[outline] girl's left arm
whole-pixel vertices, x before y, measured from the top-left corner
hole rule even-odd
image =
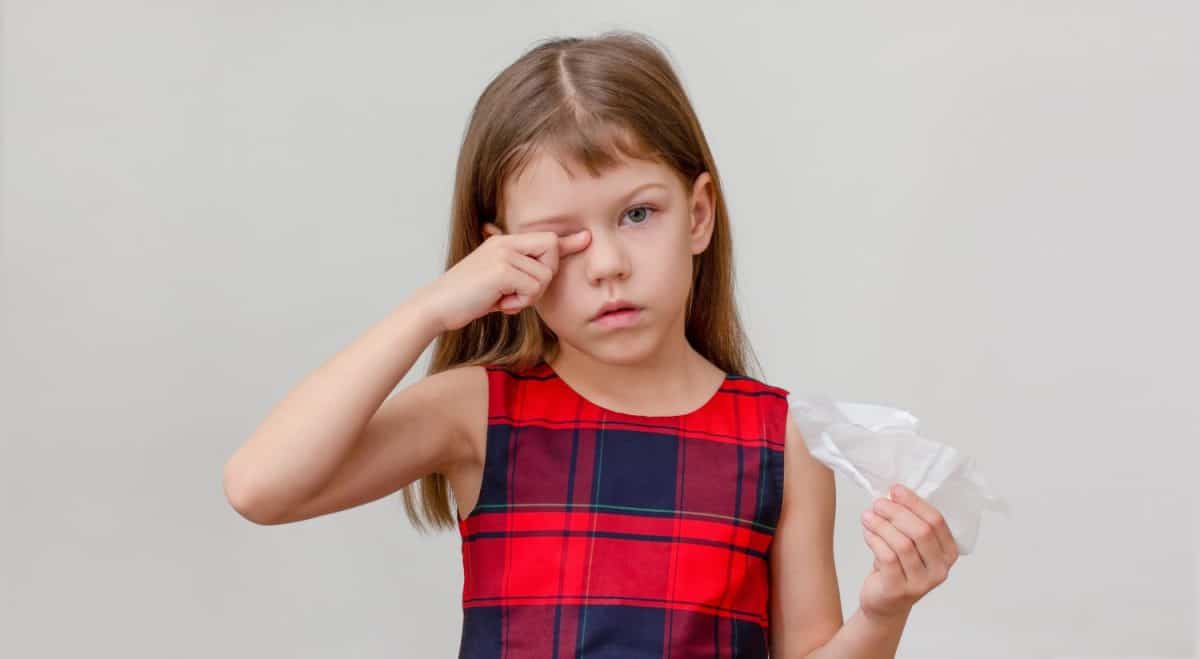
[[[836,500],[834,472],[811,455],[790,412],[787,421],[784,455],[783,503],[769,553],[770,593],[769,610],[770,656],[774,659],[795,659],[805,657],[831,639],[844,624],[834,559],[833,537]]]
[[[894,656],[913,604],[944,580],[958,556],[957,547],[941,514],[924,499],[902,485],[893,488],[892,499],[879,498],[863,516],[864,538],[876,557],[872,571],[867,577],[860,596],[860,607],[844,625],[833,557],[833,524],[836,501],[833,472],[811,456],[796,424],[789,413],[785,450],[784,501],[772,545],[770,570],[772,575],[770,611],[771,657],[779,659],[875,659]]]

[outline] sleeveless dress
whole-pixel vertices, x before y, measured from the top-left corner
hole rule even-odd
[[[544,360],[523,372],[487,365],[489,392],[486,450],[479,503],[465,518],[458,514],[464,579],[460,659],[595,659],[768,657],[769,550],[781,509],[788,390],[728,372],[718,392],[698,409],[683,415],[656,417],[625,414],[600,407],[572,390]]]

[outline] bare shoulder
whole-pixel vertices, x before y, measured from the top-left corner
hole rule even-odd
[[[463,463],[476,461],[481,455],[482,437],[486,435],[488,396],[488,377],[486,367],[479,365],[465,365],[453,367],[430,375],[391,396],[380,409],[381,421],[395,427],[408,427],[420,423],[444,438],[448,445],[443,447],[443,460],[438,463],[435,470],[444,473],[454,470]]]
[[[785,443],[785,482],[784,491],[785,501],[804,495],[819,496],[821,503],[831,507],[822,508],[823,512],[832,514],[835,501],[829,497],[834,496],[835,479],[832,470],[815,458],[808,448],[799,426],[790,410],[787,416],[787,429]],[[787,482],[789,476],[793,476],[792,481],[793,487],[789,493]]]
[[[475,463],[482,464],[484,454],[488,423],[489,399],[489,379],[487,367],[479,365],[471,365],[450,369],[452,382],[445,393],[453,397],[448,404],[450,412],[457,417],[460,436],[466,441],[465,453],[459,456],[458,463]]]
[[[781,517],[787,517],[787,522],[798,519],[800,523],[791,525],[785,540],[796,536],[795,527],[803,525],[810,541],[817,542],[832,549],[832,531],[836,508],[835,480],[833,471],[814,457],[807,446],[805,439],[791,411],[787,413],[784,458],[783,498]]]

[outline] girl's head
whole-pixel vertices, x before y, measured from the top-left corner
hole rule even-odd
[[[437,338],[429,373],[465,364],[498,364],[522,369],[565,350],[578,350],[608,363],[637,362],[681,335],[698,352],[725,372],[744,374],[748,348],[734,303],[733,255],[728,216],[718,173],[697,117],[667,57],[647,36],[628,32],[611,32],[592,38],[555,38],[536,44],[488,84],[472,112],[457,163],[447,269],[472,252],[493,232],[550,231],[563,235],[588,228],[591,240],[582,251],[562,258],[556,276],[537,303],[515,315],[492,313]],[[436,525],[454,526],[444,475],[432,474],[421,480],[423,510]],[[591,321],[601,304],[620,297],[644,308],[637,327],[611,330]],[[412,491],[403,490],[409,517],[421,528],[412,504]]]
[[[694,261],[709,245],[714,225],[712,183],[706,171],[690,182],[670,166],[646,155],[628,155],[636,145],[610,146],[617,153],[601,175],[581,172],[561,146],[539,147],[528,152],[514,174],[506,177],[498,198],[495,218],[484,226],[485,235],[549,230],[564,236],[586,228],[590,236],[583,251],[560,257],[558,271],[532,309],[543,328],[548,350],[575,350],[608,363],[638,363],[663,350],[665,343],[684,341],[687,306],[693,285]],[[597,321],[603,304],[621,300],[640,309],[632,326],[612,327]],[[619,137],[605,135],[596,137],[614,145]]]

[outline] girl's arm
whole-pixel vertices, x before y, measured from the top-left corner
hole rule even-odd
[[[229,459],[224,470],[224,491],[232,506],[247,519],[264,525],[291,522],[348,508],[385,496],[424,476],[465,458],[471,450],[464,425],[472,410],[461,409],[474,401],[463,393],[487,387],[479,367],[451,369],[428,377],[387,398],[419,356],[444,327],[420,293],[405,301],[384,319],[309,375],[280,401],[253,434]]]
[[[483,366],[465,366],[436,373],[387,398],[427,346],[441,332],[458,329],[491,312],[515,314],[538,300],[556,273],[561,258],[586,248],[591,234],[585,230],[561,237],[551,230],[501,236],[490,222],[484,242],[300,383],[277,406],[225,466],[224,487],[227,498],[242,515],[261,524],[277,524],[337,511],[382,497],[432,472],[447,473],[464,460],[475,459],[472,437],[486,433],[487,379]]]
[[[890,658],[895,656],[903,629],[908,617],[908,612],[885,618],[876,618],[866,615],[860,608],[843,627],[825,644],[810,653],[803,655],[803,659],[815,659]]]
[[[959,552],[942,514],[926,500],[902,485],[894,485],[889,498],[878,498],[863,515],[864,535],[876,559],[871,573],[867,576],[860,597],[860,607],[847,623],[843,624],[833,557],[833,523],[836,500],[833,473],[811,455],[790,413],[785,449],[784,503],[772,548],[771,656],[783,659],[878,659],[894,657],[913,604],[944,581]]]
[[[834,560],[833,537],[836,502],[834,473],[810,454],[795,420],[789,412],[785,442],[783,502],[770,553],[770,598],[769,627],[771,647],[770,656],[774,659],[796,659],[806,657],[814,650],[828,642],[843,625],[842,607]]]

